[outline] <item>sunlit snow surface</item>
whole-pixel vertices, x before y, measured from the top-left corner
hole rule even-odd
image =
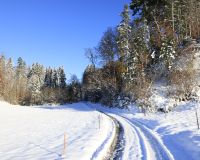
[[[138,111],[135,106],[129,106],[129,110],[112,109],[106,108],[100,105],[88,103],[79,103],[60,106],[44,106],[32,107],[14,106],[4,102],[0,102],[0,160],[18,160],[57,159],[80,160],[101,159],[107,152],[114,136],[115,128],[112,120],[96,111],[100,110],[116,118],[121,124],[124,130],[124,148],[122,160],[142,159],[151,160],[159,158],[157,154],[162,153],[163,159],[190,160],[199,160],[200,154],[200,133],[197,129],[195,114],[195,108],[193,103],[179,103],[177,107],[171,112],[167,114],[162,113],[150,114],[146,116]],[[164,95],[158,93],[155,98],[159,105],[167,103],[164,102],[172,103],[165,99]],[[66,133],[66,148],[64,153],[64,133]]]
[[[109,143],[109,136],[111,136],[113,125],[112,120],[111,122],[107,116],[99,116],[98,112],[90,108],[86,105],[82,103],[60,106],[48,106],[32,107],[14,106],[4,102],[0,102],[0,160],[14,160],[49,159],[63,159],[63,158],[71,160],[88,160],[92,157],[95,157],[94,153],[99,154],[106,146],[101,147],[103,142]],[[66,142],[65,155],[64,153],[64,133],[66,133]],[[99,118],[101,122],[99,127]]]

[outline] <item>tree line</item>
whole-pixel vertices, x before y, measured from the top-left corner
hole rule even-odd
[[[11,58],[7,59],[2,54],[0,57],[0,98],[13,104],[30,105],[48,103],[62,103],[79,101],[81,97],[80,96],[80,82],[76,76],[72,76],[71,81],[68,85],[66,82],[66,77],[65,72],[63,66],[56,69],[51,67],[47,68],[40,64],[36,63],[32,64],[32,66],[27,66],[24,60],[20,57],[17,61],[17,65],[13,67],[13,63]]]
[[[81,100],[101,103],[109,106],[126,107],[130,102],[135,102],[143,109],[153,110],[150,99],[152,95],[152,86],[157,82],[164,80],[168,86],[168,96],[181,100],[185,100],[194,99],[193,87],[197,86],[197,77],[198,73],[194,69],[194,54],[200,47],[196,44],[200,43],[200,0],[132,0],[129,5],[125,5],[121,15],[121,22],[115,27],[109,27],[104,33],[97,46],[85,49],[85,54],[91,63],[84,71],[81,83],[76,76],[72,76],[69,84],[66,84],[66,76],[63,68],[59,67],[58,69],[46,68],[42,65],[36,63],[31,66],[27,66],[23,59],[19,58],[17,62],[17,66],[14,67],[11,59],[6,60],[4,56],[0,56],[0,95],[3,99],[12,103],[27,104],[57,103],[76,102]]]

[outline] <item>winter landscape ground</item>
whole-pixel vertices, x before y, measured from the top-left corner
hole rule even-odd
[[[200,0],[124,0],[78,1],[28,0],[9,0],[0,2],[0,20],[1,24],[0,33],[0,160],[147,160],[200,160]]]
[[[15,159],[19,160],[36,159],[59,159],[78,160],[101,159],[105,159],[104,157],[108,156],[108,152],[116,133],[115,124],[111,118],[102,113],[103,112],[115,118],[121,124],[123,132],[123,136],[120,143],[121,154],[112,159],[135,160],[143,159],[152,160],[159,159],[174,160],[198,160],[200,156],[200,132],[197,128],[193,103],[185,103],[180,105],[172,112],[166,115],[162,113],[154,114],[150,114],[146,116],[142,113],[138,113],[134,106],[130,106],[130,110],[110,109],[104,107],[100,105],[88,103],[84,102],[59,106],[39,106],[25,107],[13,105],[4,102],[0,102],[0,126],[1,130],[0,135],[0,160],[6,160]],[[66,147],[64,150],[64,134],[66,134]]]
[[[11,159],[25,160],[32,159],[63,159],[66,155],[66,159],[72,160],[81,159],[86,160],[98,156],[100,159],[102,155],[104,155],[111,142],[114,129],[113,122],[107,117],[101,114],[101,128],[99,128],[98,119],[99,113],[93,109],[82,103],[72,104],[72,105],[48,107],[47,106],[35,107],[28,107],[14,106],[1,102],[0,105],[0,126],[1,130],[0,135],[0,159],[10,160]],[[66,134],[66,151],[62,150],[64,149],[63,141],[65,132]],[[102,148],[97,147],[102,145]],[[105,141],[104,145],[101,144]]]

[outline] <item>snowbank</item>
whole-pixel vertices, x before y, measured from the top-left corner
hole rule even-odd
[[[159,134],[162,138],[165,144],[174,156],[175,159],[188,160],[188,159],[193,160],[198,160],[200,156],[200,130],[197,130],[197,127],[195,113],[195,103],[191,103],[187,102],[189,103],[183,103],[179,105],[175,108],[175,111],[167,113],[166,116],[164,113],[152,114],[145,117],[143,114],[137,114],[133,117],[128,117],[136,119],[144,124]],[[200,107],[199,109],[199,114],[200,112]],[[200,114],[199,117],[200,119]]]
[[[126,109],[122,110],[114,108],[105,108],[100,105],[93,105],[94,109],[95,107],[108,113],[112,113],[116,115],[122,116],[127,118],[134,123],[135,122],[140,122],[151,130],[156,133],[155,135],[163,141],[164,145],[168,148],[170,152],[174,157],[175,159],[179,160],[199,160],[200,154],[200,130],[197,129],[196,119],[195,112],[195,105],[199,105],[198,114],[200,119],[200,104],[196,104],[191,102],[183,102],[178,104],[172,111],[166,114],[164,113],[154,113],[148,114],[145,117],[144,114],[137,111],[135,106],[131,106],[130,108],[134,108],[129,111]],[[161,101],[157,101],[157,103],[169,101],[160,96]],[[162,103],[164,107],[164,103]]]

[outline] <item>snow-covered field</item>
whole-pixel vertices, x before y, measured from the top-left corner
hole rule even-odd
[[[42,159],[40,160],[49,159],[62,159],[64,158],[70,160],[86,160],[98,158],[100,159],[107,151],[110,143],[112,142],[112,138],[114,131],[113,123],[107,116],[101,115],[96,111],[90,108],[86,105],[82,103],[53,107],[49,106],[31,107],[13,106],[4,102],[0,102],[0,160],[31,160]],[[66,142],[65,155],[64,152],[64,135],[66,132]],[[100,120],[100,130],[99,127],[99,118]]]
[[[101,111],[115,118],[121,125],[123,129],[123,136],[120,140],[121,154],[117,159],[128,160],[158,160],[162,159],[169,160],[199,160],[200,154],[200,130],[197,130],[194,108],[194,103],[182,103],[178,105],[174,111],[167,114],[161,113],[144,115],[143,113],[139,113],[137,109],[133,106],[128,110],[112,109],[106,108],[100,105],[88,103],[79,103],[60,106],[44,106],[32,107],[14,106],[4,102],[0,102],[0,159],[4,160],[51,159],[84,160],[97,159],[102,160],[107,153],[112,143],[116,133],[115,124],[111,118],[95,110]],[[64,135],[66,132],[66,147],[64,152]]]

